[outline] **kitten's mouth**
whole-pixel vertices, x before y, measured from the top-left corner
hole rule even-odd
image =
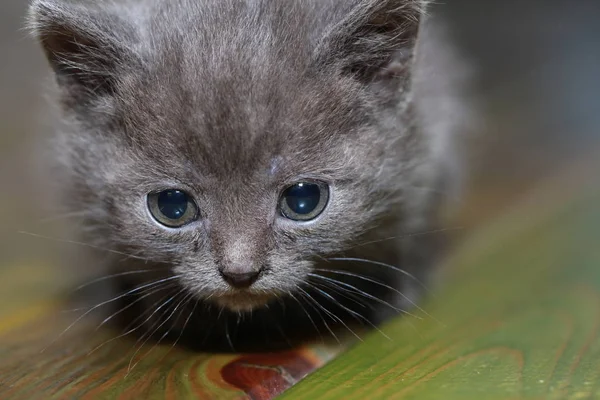
[[[252,292],[246,290],[242,291],[238,291],[214,296],[210,299],[219,306],[235,312],[247,312],[264,306],[276,297],[272,294]]]

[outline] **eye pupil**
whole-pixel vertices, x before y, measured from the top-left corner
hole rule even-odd
[[[328,203],[329,190],[327,185],[322,183],[300,182],[289,187],[283,192],[281,200],[281,212],[285,218],[297,221],[308,221],[316,218],[324,209]]]
[[[299,183],[287,189],[284,194],[285,200],[289,208],[295,213],[301,215],[305,215],[309,214],[316,209],[320,201],[320,189],[318,185],[314,184]]]
[[[189,201],[186,193],[179,190],[169,190],[159,193],[157,200],[158,210],[166,217],[172,220],[177,220],[184,216],[187,210]]]
[[[179,228],[199,218],[199,212],[197,204],[191,196],[182,190],[174,189],[169,189],[159,192],[150,193],[147,197],[147,205],[150,212],[155,221],[165,226],[173,228]]]

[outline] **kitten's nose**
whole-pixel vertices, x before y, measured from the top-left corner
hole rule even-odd
[[[260,274],[261,270],[245,272],[240,272],[224,270],[220,270],[221,275],[226,282],[233,287],[238,289],[242,289],[250,287],[258,278]]]

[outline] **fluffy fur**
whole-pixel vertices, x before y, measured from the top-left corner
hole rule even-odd
[[[430,21],[424,19],[425,0],[364,0],[342,1],[302,0],[138,0],[101,1],[33,0],[28,22],[42,45],[55,74],[65,127],[59,131],[56,148],[68,183],[63,188],[72,210],[84,212],[88,238],[95,245],[132,256],[124,262],[113,262],[117,272],[153,267],[156,279],[174,276],[176,298],[184,317],[193,303],[196,316],[184,325],[194,338],[209,326],[218,337],[229,314],[250,310],[273,320],[284,330],[313,322],[310,313],[333,325],[350,316],[362,321],[375,319],[350,301],[377,304],[382,310],[407,307],[418,286],[415,281],[389,268],[360,262],[322,261],[336,257],[358,257],[392,264],[422,278],[429,267],[435,247],[427,235],[408,238],[404,235],[436,228],[440,196],[455,187],[456,173],[453,145],[464,112],[454,90],[458,82],[454,60]],[[277,211],[278,199],[284,187],[307,177],[330,183],[331,199],[325,212],[315,221],[299,224],[280,217]],[[145,196],[150,192],[175,187],[195,195],[202,219],[179,230],[161,227],[149,216]],[[249,290],[231,289],[218,273],[218,266],[235,263],[266,270]],[[356,277],[324,273],[324,269],[347,271],[398,289],[403,295]],[[309,318],[276,312],[276,298]],[[148,275],[133,275],[128,275],[129,288],[150,281]],[[143,311],[157,305],[154,294],[138,301]],[[314,278],[315,273],[341,281],[336,286]],[[173,317],[169,330],[183,329],[182,319]],[[243,322],[240,329],[252,333],[251,322]],[[372,298],[357,293],[365,290]]]

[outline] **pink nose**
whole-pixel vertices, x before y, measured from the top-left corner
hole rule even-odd
[[[259,277],[260,271],[242,272],[236,272],[221,270],[220,273],[224,280],[231,286],[238,289],[242,289],[250,287]]]

